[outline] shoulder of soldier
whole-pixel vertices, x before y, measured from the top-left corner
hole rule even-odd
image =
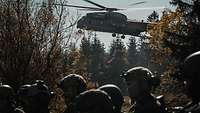
[[[184,107],[180,106],[175,106],[177,107],[173,107],[171,108],[172,112],[173,113],[184,113],[183,110],[184,112]]]
[[[165,106],[164,100],[164,96],[162,95],[156,96],[153,94],[151,94],[151,98],[150,99],[152,103],[156,103],[156,105],[160,106],[164,104]]]
[[[193,104],[192,103],[183,108],[184,112],[185,113],[200,113],[200,101],[199,103]]]
[[[164,95],[160,95],[155,97],[157,105],[159,105],[162,112],[163,113],[169,113],[168,107],[167,107],[164,99]]]
[[[195,103],[194,105],[194,103],[190,103],[188,104],[184,107],[173,107],[172,111],[173,109],[173,113],[200,113],[200,101],[199,103]]]
[[[165,95],[161,95],[157,96],[154,96],[155,100],[156,98],[157,103],[159,103],[161,105],[165,105],[164,96]]]
[[[22,109],[18,108],[15,108],[14,111],[14,113],[25,113]]]
[[[154,97],[158,100],[163,100],[164,99],[164,95],[161,95]]]

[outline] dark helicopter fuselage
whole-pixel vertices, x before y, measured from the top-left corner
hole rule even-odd
[[[121,13],[115,12],[95,12],[93,13],[88,13],[79,20],[77,24],[77,28],[88,30],[98,31],[103,32],[115,33],[127,35],[132,35],[136,36],[141,32],[146,31],[147,23],[141,22],[136,22],[128,21],[127,16]]]

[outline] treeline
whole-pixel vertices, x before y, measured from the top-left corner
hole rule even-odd
[[[147,67],[153,71],[153,72],[159,76],[163,71],[165,67],[164,66],[166,65],[161,65],[156,63],[151,60],[153,56],[152,57],[152,52],[153,52],[149,46],[149,44],[148,40],[145,36],[137,37],[130,37],[126,48],[124,41],[123,43],[123,39],[117,38],[113,38],[113,40],[110,45],[110,46],[106,52],[105,49],[104,44],[100,41],[96,35],[92,35],[88,37],[84,37],[81,41],[80,47],[81,48],[73,46],[76,44],[71,43],[71,45],[68,51],[64,54],[65,58],[63,62],[64,62],[70,67],[74,67],[85,70],[88,74],[91,81],[99,85],[107,84],[108,83],[112,83],[120,86],[125,94],[127,95],[126,87],[125,84],[120,76],[122,74],[130,68],[136,66],[142,66]]]

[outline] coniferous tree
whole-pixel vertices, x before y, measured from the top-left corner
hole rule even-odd
[[[147,21],[150,22],[158,22],[159,20],[159,14],[155,11],[154,11],[148,16]]]
[[[137,63],[138,59],[138,53],[137,46],[136,37],[130,37],[129,40],[128,49],[127,53],[127,57],[129,65],[129,68],[136,66],[137,66],[138,61]]]
[[[91,54],[91,50],[90,47],[91,45],[90,40],[85,37],[84,36],[81,42],[80,49],[80,59],[83,65],[86,69],[88,71],[90,64],[91,59],[90,61]]]
[[[140,45],[139,46],[139,52],[138,65],[139,65],[149,68],[150,60],[151,62],[150,53],[150,49],[148,41],[149,40],[145,38],[147,37],[142,36],[144,37],[140,37],[139,40]]]
[[[113,70],[112,71],[113,74],[120,74],[121,71],[122,73],[122,71],[127,65],[126,49],[124,44],[121,39],[117,39],[115,42],[114,40],[111,47],[112,47],[110,50],[110,54],[111,58],[109,62],[110,65]]]
[[[85,71],[86,69],[88,74],[89,72],[90,79],[95,83],[99,82],[101,83],[104,78],[101,75],[102,71],[104,67],[105,56],[104,44],[97,38],[96,33],[94,36],[91,32],[90,36],[88,36],[88,38],[83,37],[80,47],[80,61],[82,65],[82,67],[85,67]]]
[[[112,83],[117,85],[121,88],[123,93],[126,94],[127,94],[126,88],[125,84],[123,80],[120,76],[123,72],[125,70],[127,70],[127,65],[128,63],[127,58],[127,54],[125,46],[121,39],[116,39],[118,40],[114,40],[111,44],[110,53],[109,52],[110,56],[110,57],[107,63],[108,66],[106,74],[107,78],[107,82]]]
[[[101,71],[104,67],[103,68],[104,64],[105,57],[104,54],[105,56],[104,44],[102,43],[101,42],[96,36],[97,35],[95,35],[92,40],[90,48],[91,50],[91,62],[89,72],[90,73],[92,74],[92,80],[97,81],[101,79],[101,76],[99,75]]]

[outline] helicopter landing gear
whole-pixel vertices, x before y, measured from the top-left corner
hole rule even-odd
[[[82,34],[83,32],[80,28],[78,31],[79,34]]]
[[[113,32],[112,37],[116,37],[116,33],[114,33]]]
[[[122,35],[121,38],[124,39],[125,39],[125,35]]]
[[[120,37],[119,34],[114,33],[113,32],[112,37],[116,37],[119,38]],[[121,35],[121,39],[125,39],[125,35],[123,35],[125,34]]]

